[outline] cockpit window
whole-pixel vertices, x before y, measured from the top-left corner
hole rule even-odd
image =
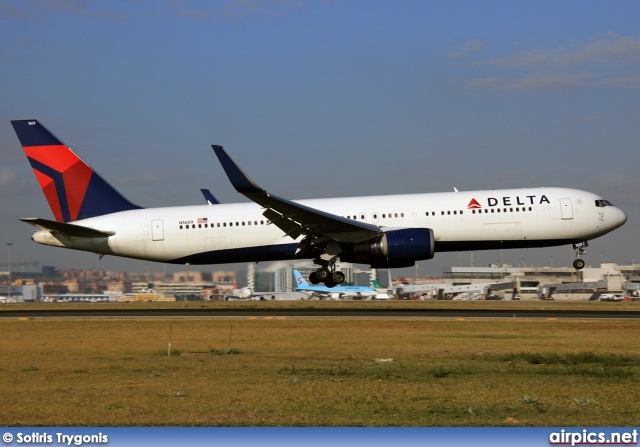
[[[612,204],[612,203],[607,200],[600,199],[595,201],[595,205],[598,207],[614,206]]]

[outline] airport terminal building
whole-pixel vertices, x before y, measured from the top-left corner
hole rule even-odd
[[[504,299],[536,300],[541,299],[580,300],[598,300],[601,294],[615,294],[632,297],[638,296],[640,288],[640,264],[635,264],[623,266],[612,263],[603,263],[598,268],[588,267],[581,270],[565,267],[516,267],[505,265],[495,265],[487,267],[452,267],[444,272],[443,279],[447,287],[442,290],[459,288],[465,286],[482,290],[479,292],[487,295],[496,295]]]

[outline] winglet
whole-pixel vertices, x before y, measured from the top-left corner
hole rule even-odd
[[[207,189],[200,189],[200,190],[208,204],[209,205],[213,205],[220,204],[220,201]]]
[[[218,158],[230,181],[236,190],[238,192],[243,194],[258,193],[264,193],[265,191],[249,178],[244,172],[226,152],[221,145],[211,145]]]

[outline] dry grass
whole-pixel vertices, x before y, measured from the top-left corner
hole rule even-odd
[[[95,319],[0,321],[0,347],[3,357],[0,366],[0,426],[37,425],[306,426],[374,426],[598,425],[635,426],[640,416],[640,387],[636,385],[640,368],[640,323],[633,321],[497,321],[289,319],[232,319],[175,319],[159,320]],[[170,335],[174,356],[166,356]]]
[[[428,301],[394,300],[355,301],[345,300],[338,301],[302,300],[283,301],[193,301],[118,303],[21,303],[1,304],[0,310],[39,310],[90,309],[237,309],[414,309],[468,309],[473,310],[484,309],[535,310],[570,310],[635,311],[640,310],[640,302],[630,302],[568,301],[509,301],[452,301],[440,300]]]

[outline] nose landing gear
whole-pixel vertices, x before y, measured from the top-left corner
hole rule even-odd
[[[580,257],[587,252],[584,248],[588,246],[588,241],[581,241],[573,244],[573,248],[576,254],[576,258],[573,262],[573,266],[576,270],[580,270],[584,268],[586,264],[584,260]]]

